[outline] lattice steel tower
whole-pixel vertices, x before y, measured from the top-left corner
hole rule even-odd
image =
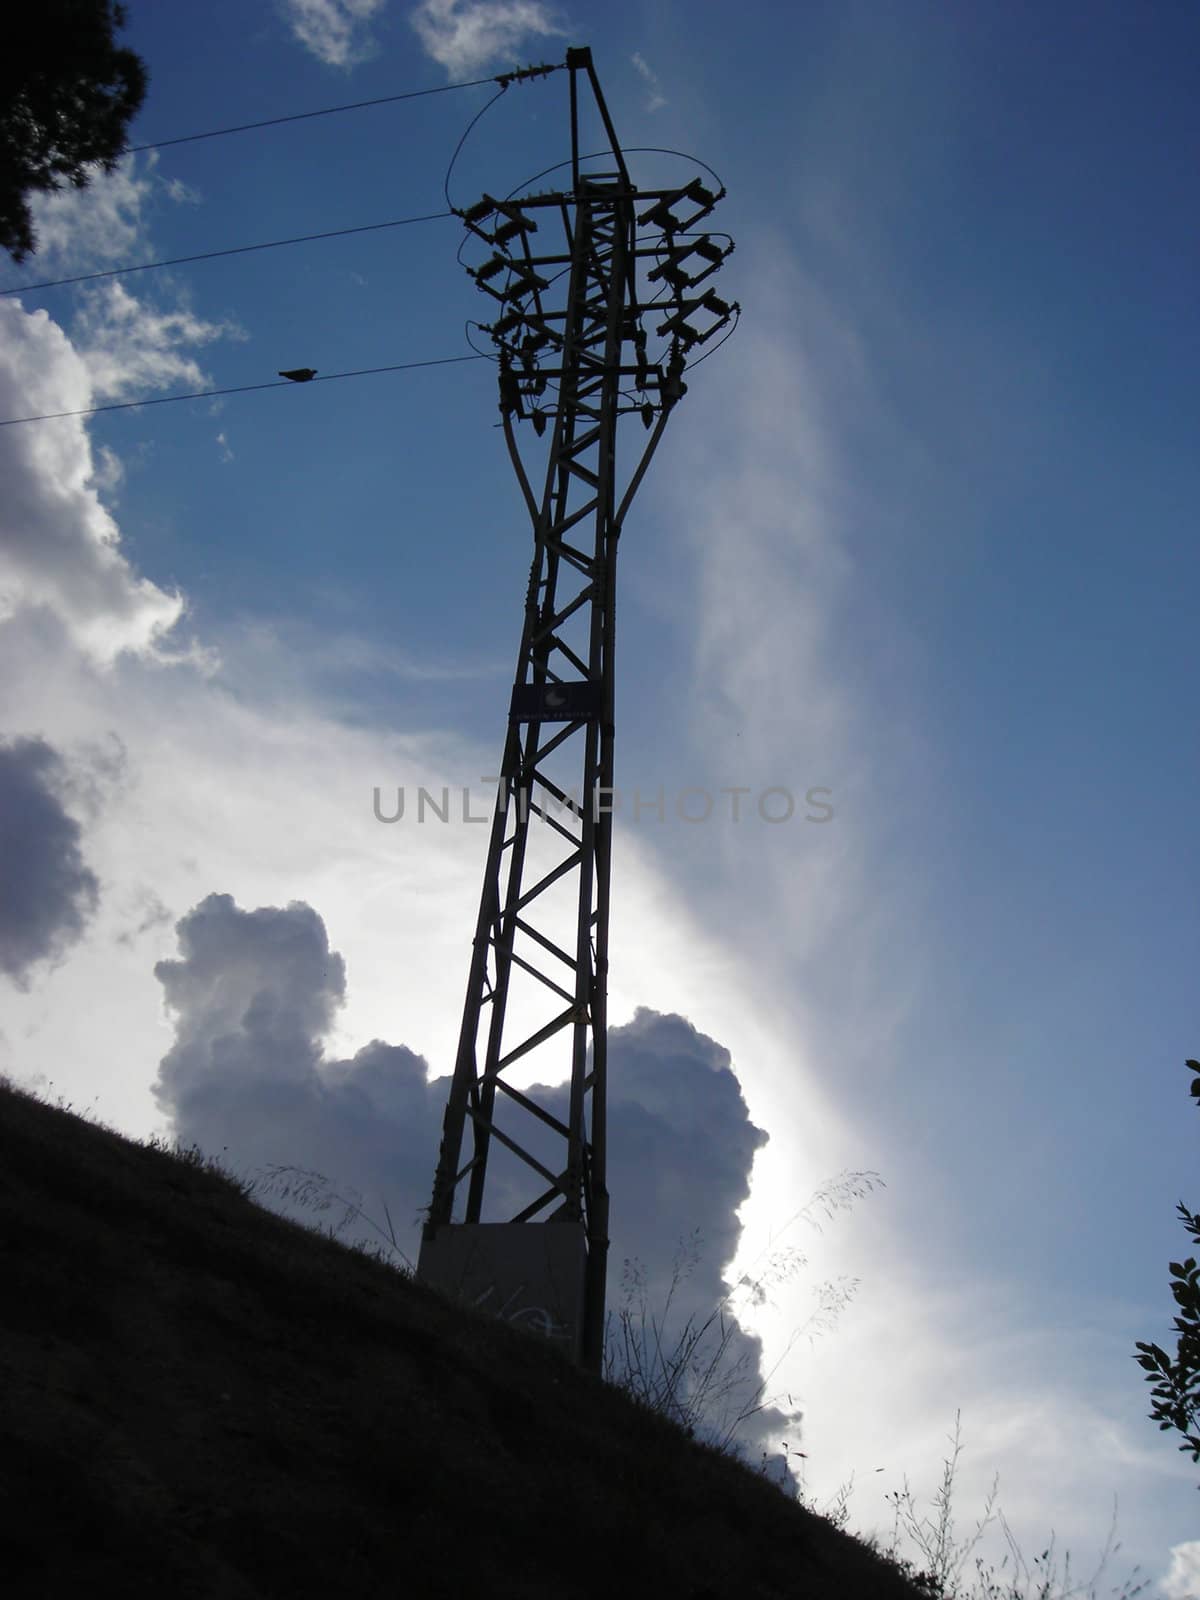
[[[608,1221],[605,1156],[607,987],[613,780],[615,567],[623,519],[685,386],[682,376],[693,354],[738,313],[707,285],[733,247],[727,237],[695,230],[726,192],[695,179],[680,189],[636,189],[628,171],[587,49],[570,49],[571,188],[497,201],[488,195],[458,216],[491,256],[469,271],[497,309],[487,331],[498,352],[501,424],[533,527],[534,553],[457,1055],[417,1276],[562,1342],[575,1361],[596,1374],[602,1367]],[[555,1116],[504,1076],[514,1064],[549,1063],[554,1050],[571,1065],[567,1116]],[[481,1219],[492,1139],[518,1156],[529,1201],[521,1205],[511,1178],[500,1197],[507,1221]],[[549,443],[540,493],[535,493],[515,436],[520,421]],[[580,153],[581,91],[590,90],[608,144],[601,157]],[[637,443],[623,477],[617,473],[620,418],[631,417]],[[469,1158],[462,1159],[468,1121],[472,1136]],[[453,1213],[465,1187],[461,1221]]]

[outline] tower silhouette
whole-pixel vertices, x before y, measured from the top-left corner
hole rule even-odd
[[[587,48],[569,49],[570,188],[498,200],[489,195],[459,214],[471,242],[492,252],[468,272],[496,308],[484,328],[496,348],[503,433],[533,528],[534,551],[456,1060],[418,1263],[418,1277],[559,1342],[586,1371],[602,1371],[609,1198],[606,1183],[607,992],[613,789],[615,590],[617,544],[627,512],[677,403],[687,391],[682,377],[696,350],[735,319],[738,310],[705,286],[734,247],[727,237],[696,229],[726,192],[693,179],[681,188],[639,190],[632,181]],[[549,1066],[556,1052],[570,1064],[566,1120],[505,1077],[514,1064]],[[483,1220],[492,1140],[520,1159],[519,1179],[492,1186],[509,1216]],[[581,153],[580,122],[588,94],[607,141],[600,156]],[[546,456],[536,489],[516,438],[523,423]],[[635,445],[619,473],[617,445],[632,428]]]

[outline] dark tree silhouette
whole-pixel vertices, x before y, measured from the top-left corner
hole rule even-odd
[[[1160,1430],[1175,1428],[1186,1441],[1178,1448],[1192,1453],[1193,1460],[1200,1461],[1200,1271],[1196,1259],[1190,1257],[1183,1261],[1169,1263],[1172,1293],[1181,1313],[1173,1323],[1179,1338],[1174,1362],[1159,1345],[1135,1342],[1141,1354],[1133,1358],[1145,1369],[1147,1380],[1155,1382],[1151,1419],[1159,1422]],[[1200,1212],[1190,1213],[1181,1201],[1178,1208],[1187,1231],[1200,1243]],[[1185,1064],[1196,1076],[1190,1085],[1190,1092],[1200,1106],[1200,1062],[1189,1059]]]
[[[132,50],[115,45],[114,33],[126,25],[125,7],[114,0],[24,0],[6,19],[0,57],[0,244],[18,264],[37,248],[28,197],[33,192],[60,189],[65,181],[80,189],[90,182],[92,163],[111,172],[125,147],[127,125],[143,103],[147,84],[146,65]]]

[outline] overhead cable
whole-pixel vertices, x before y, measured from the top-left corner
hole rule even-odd
[[[358,109],[454,91],[500,80],[493,78],[484,78],[418,91],[414,91],[290,115],[127,147],[123,153],[130,154],[237,133]]]
[[[453,209],[449,186],[451,176],[459,155],[470,134],[483,115],[501,98],[508,86],[507,82],[502,84],[496,95],[482,106],[471,120],[461,136],[450,159],[443,181],[443,187],[447,206]]]
[[[403,218],[373,224],[345,228],[244,246],[230,248],[88,273],[56,280],[47,280],[0,290],[0,297],[24,293],[176,265],[275,248],[311,241],[381,230],[451,217],[454,213],[442,212]]]
[[[725,186],[719,176],[712,167],[695,156],[678,150],[662,147],[624,147],[624,154],[650,153],[667,155],[683,159],[694,165],[699,166],[711,176],[723,191]],[[572,165],[572,160],[568,158],[544,169],[514,188],[504,199],[513,200],[517,195],[519,189],[527,189],[542,178],[564,167]],[[577,157],[580,162],[599,158],[609,155],[609,151],[599,151]]]
[[[359,109],[445,93],[495,82],[504,89],[513,82],[547,75],[561,69],[561,64],[541,65],[518,69],[489,77],[415,91],[410,91],[301,113],[291,114],[239,125],[125,147],[123,154],[131,154],[248,131]]]
[[[89,408],[27,417],[0,420],[0,426],[11,426],[25,423],[92,415],[97,413],[241,393],[273,388],[293,389],[299,386],[293,381],[286,379],[280,382],[271,382],[107,404]],[[486,359],[479,354],[409,362],[373,368],[314,376],[309,382],[317,383],[361,376],[439,366]]]

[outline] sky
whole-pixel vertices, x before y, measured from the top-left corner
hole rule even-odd
[[[1177,1203],[1200,1204],[1187,1057],[1196,1055],[1196,753],[1189,604],[1197,582],[1196,58],[1200,20],[1187,3],[766,4],[505,0],[226,0],[163,7],[130,0],[127,38],[150,69],[134,145],[489,76],[590,44],[622,143],[688,153],[629,156],[643,187],[714,167],[728,191],[713,222],[737,240],[720,285],[743,309],[736,333],[693,377],[627,519],[621,547],[610,1015],[610,1311],[641,1273],[647,1311],[677,1329],[733,1291],[733,1343],[772,1404],[740,1430],[749,1460],[788,1469],[820,1507],[849,1482],[848,1527],[888,1539],[899,1489],[927,1515],[960,1416],[955,1527],[969,1539],[998,1473],[997,1502],[1029,1567],[1051,1540],[1077,1583],[1095,1573],[1115,1511],[1119,1545],[1094,1590],[1106,1596],[1134,1571],[1155,1600],[1200,1596],[1197,1468],[1152,1421],[1134,1341],[1172,1345],[1168,1262],[1187,1253]],[[417,788],[469,790],[483,815],[500,755],[530,556],[529,525],[498,427],[494,368],[476,361],[0,427],[0,1071],[130,1134],[194,1141],[241,1172],[318,1171],[416,1253],[461,1014],[488,829],[414,817]],[[0,420],[274,381],[280,368],[335,373],[464,355],[482,300],[456,260],[461,225],[444,219],[34,291],[43,280],[445,211],[446,168],[489,84],[129,155],[112,176],[37,201],[38,253],[1,278]],[[510,88],[477,125],[449,175],[454,205],[518,187],[569,152],[564,73]],[[689,823],[673,802],[687,788],[715,797],[710,818]],[[524,1078],[563,1098],[567,1061]],[[997,1566],[1009,1546],[993,1522],[978,1547]],[[664,816],[628,803],[664,790]]]

